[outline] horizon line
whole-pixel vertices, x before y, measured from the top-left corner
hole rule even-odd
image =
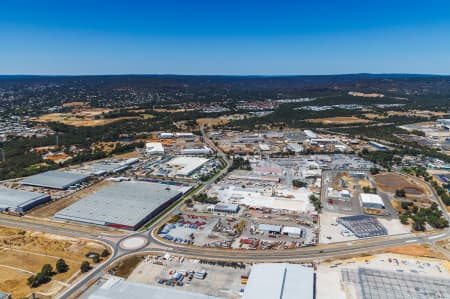
[[[246,74],[194,74],[172,73],[115,73],[81,74],[0,74],[0,78],[3,77],[91,77],[102,76],[106,77],[123,76],[169,76],[192,77],[259,77],[263,78],[278,77],[315,77],[338,76],[361,76],[365,75],[370,76],[425,76],[446,77],[450,76],[450,73],[400,73],[394,73],[390,72],[386,73],[379,73],[364,72],[360,73],[339,73],[317,74]]]

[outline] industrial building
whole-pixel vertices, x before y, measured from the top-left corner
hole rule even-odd
[[[21,190],[2,188],[0,188],[0,212],[12,212],[23,213],[32,208],[49,201],[52,198],[47,194],[35,192],[30,192]]]
[[[312,268],[303,266],[302,265],[282,263],[267,263],[263,264],[257,264],[253,265],[242,299],[296,299],[300,298],[305,299],[315,298],[315,275]]]
[[[150,143],[146,143],[145,149],[145,153],[149,155],[161,155],[165,153],[164,147],[163,147],[162,143],[158,142],[148,142]]]
[[[259,224],[258,229],[259,232],[262,232],[272,234],[281,234],[282,228],[282,227],[278,225],[266,224]]]
[[[69,171],[48,171],[42,173],[31,176],[24,179],[20,182],[24,185],[54,189],[64,190],[81,183],[86,181],[90,175]]]
[[[241,170],[236,170],[229,174],[228,179],[230,180],[245,181],[243,180],[250,181],[255,181],[273,183],[279,183],[280,181],[280,176],[278,175],[266,174],[262,172],[253,171]]]
[[[131,158],[129,159],[116,159],[104,160],[90,164],[86,168],[86,172],[92,175],[98,176],[112,173],[112,174],[121,172],[129,168],[133,165],[139,162],[139,158]]]
[[[147,222],[166,208],[172,203],[181,197],[189,188],[185,186],[171,185],[159,183],[138,181],[124,181],[113,183],[94,193],[84,198],[55,214],[55,218],[126,229],[135,230]]]
[[[93,291],[86,299],[113,299],[136,298],[162,298],[185,299],[220,299],[222,298],[202,294],[189,292],[173,288],[162,287],[127,281],[119,277],[112,276],[104,283]]]
[[[284,235],[288,235],[289,237],[296,238],[301,238],[303,235],[303,231],[300,227],[284,226],[282,229],[281,233]]]
[[[287,143],[286,146],[288,150],[293,152],[295,153],[299,153],[304,151],[304,150],[303,146],[297,143]]]
[[[182,149],[182,154],[187,155],[210,155],[212,152],[210,148],[206,146],[202,146],[204,147],[191,147]]]
[[[175,175],[177,176],[181,176],[186,177],[190,175],[195,171],[202,167],[205,163],[209,161],[209,159],[198,157],[177,156],[168,162],[167,161],[167,165],[171,167],[176,169]]]
[[[208,211],[214,213],[236,214],[239,212],[239,208],[240,209],[238,204],[218,204],[208,207]]]
[[[382,199],[379,195],[375,194],[367,193],[361,193],[360,196],[361,205],[365,208],[372,209],[384,209],[385,207],[384,203]]]

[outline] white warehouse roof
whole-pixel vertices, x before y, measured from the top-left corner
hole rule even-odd
[[[177,175],[187,176],[202,166],[207,162],[209,161],[209,159],[198,157],[177,156],[168,162],[167,161],[167,165],[178,168]]]
[[[302,265],[282,263],[267,263],[265,264],[255,264],[252,268],[247,285],[244,292],[243,299],[296,299],[300,298],[305,299],[314,298],[314,273],[312,268],[302,266]]]
[[[361,193],[360,196],[361,202],[364,207],[373,208],[384,208],[384,203],[382,199],[379,195],[375,194],[367,193]]]
[[[149,154],[163,154],[164,152],[164,148],[162,144],[163,143],[157,142],[148,142],[150,143],[146,143],[146,153]]]

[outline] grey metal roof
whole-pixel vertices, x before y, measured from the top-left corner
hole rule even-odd
[[[177,299],[220,299],[222,298],[197,293],[193,293],[177,289],[166,287],[162,287],[126,281],[116,277],[112,277],[99,288],[94,291],[87,299],[116,299],[139,298]]]
[[[84,198],[55,214],[55,217],[60,218],[103,225],[108,223],[125,225],[134,227],[143,219],[164,203],[173,198],[181,193],[180,188],[176,186],[151,182],[133,181],[124,181],[120,182],[116,182]]]
[[[73,185],[77,184],[87,179],[90,175],[82,174],[77,172],[67,171],[49,171],[31,176],[26,178],[21,181],[22,184],[27,185],[43,187],[55,189],[66,189]]]
[[[247,285],[244,292],[243,299],[252,299],[256,298],[261,299],[296,299],[301,298],[306,299],[314,297],[314,274],[313,269],[305,266],[295,264],[279,263],[268,263],[264,264],[255,264],[252,268]]]
[[[258,230],[263,231],[271,231],[281,232],[282,228],[282,227],[278,225],[266,224],[259,224],[258,229]]]
[[[23,206],[35,201],[45,198],[49,197],[49,195],[42,193],[34,192],[30,192],[21,190],[2,188],[0,188],[0,208],[15,208]]]

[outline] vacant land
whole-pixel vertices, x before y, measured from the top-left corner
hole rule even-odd
[[[229,119],[225,117],[219,117],[217,118],[201,118],[197,119],[197,123],[201,126],[204,125],[208,127],[213,127],[215,126],[227,124],[229,121]]]
[[[132,256],[126,258],[122,260],[114,266],[111,270],[111,273],[112,271],[114,275],[124,278],[128,278],[138,265],[139,264],[144,260],[144,256]]]
[[[71,282],[75,275],[79,275],[79,269],[81,262],[87,260],[93,262],[84,256],[90,252],[101,253],[105,247],[101,244],[73,238],[65,237],[49,234],[2,227],[0,227],[0,291],[11,292],[14,298],[20,298],[28,295],[32,292],[43,292],[48,293],[56,292],[66,285]],[[55,269],[55,263],[60,258],[64,259],[70,268],[67,272],[53,275],[52,280],[48,283],[32,289],[27,284],[27,278],[40,271],[44,264],[51,264]]]
[[[406,197],[413,197],[413,198],[432,195],[429,188],[422,182],[416,179],[408,178],[399,174],[393,173],[383,173],[374,176],[375,181],[377,185],[377,188],[384,192],[393,193],[397,190],[402,189],[406,191]]]
[[[350,117],[336,117],[322,118],[310,119],[304,120],[307,122],[325,124],[345,124],[366,123],[370,123],[371,121],[366,119],[362,119],[357,117],[352,116]]]
[[[48,114],[40,116],[34,120],[37,121],[46,123],[51,122],[55,122],[62,123],[67,125],[83,127],[98,126],[106,125],[120,120],[129,119],[133,119],[137,117],[123,117],[100,119],[96,119],[85,116],[81,116],[77,114],[67,113],[54,113],[52,114]]]

